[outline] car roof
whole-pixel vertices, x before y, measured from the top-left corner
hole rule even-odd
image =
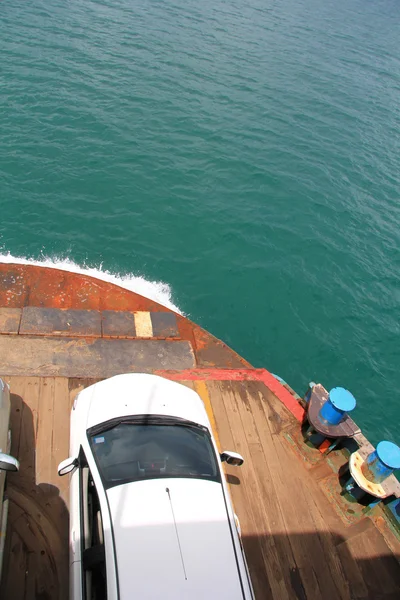
[[[86,412],[86,429],[115,418],[134,415],[166,415],[183,419],[211,428],[203,402],[196,392],[183,385],[152,374],[130,373],[115,376],[97,383],[82,391],[79,395],[80,410]]]
[[[106,490],[113,529],[120,598],[132,598],[133,592],[142,600],[158,598],[190,599],[194,600],[208,598],[226,598],[230,600],[243,600],[243,595],[240,571],[224,497],[223,486],[219,483],[194,479],[176,478],[172,479],[156,479],[125,484]]]

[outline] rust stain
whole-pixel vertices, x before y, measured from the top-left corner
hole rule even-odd
[[[192,324],[196,347],[196,354],[199,366],[210,367],[216,366],[234,369],[241,368],[252,368],[252,365],[224,343],[196,325]]]
[[[136,293],[89,276],[39,266],[0,264],[0,307],[9,307],[22,308],[26,306],[71,309],[164,312],[174,312]],[[265,369],[253,369],[251,364],[222,342],[203,329],[181,315],[176,315],[180,339],[189,341],[193,350],[197,367],[201,367],[202,376],[198,379],[241,380],[257,380],[265,384],[283,403],[300,422],[303,418],[304,410],[290,392]],[[217,373],[226,369],[226,374]],[[194,372],[193,379],[197,379]]]
[[[40,266],[0,264],[0,307],[22,308],[27,306],[49,308],[128,311],[172,312],[155,302],[123,288],[88,276]],[[235,368],[252,367],[249,363],[222,342],[181,315],[176,315],[179,337],[190,342],[198,365],[214,367]]]

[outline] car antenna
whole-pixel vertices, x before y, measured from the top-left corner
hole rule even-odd
[[[184,560],[181,547],[179,535],[176,521],[171,497],[169,488],[167,486],[165,491],[166,491],[168,495],[170,503],[172,515],[173,517],[176,534],[178,543],[179,550],[181,558],[182,565],[185,578],[187,581],[187,577]]]

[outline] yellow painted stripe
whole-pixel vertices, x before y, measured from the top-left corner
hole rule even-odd
[[[197,380],[193,382],[195,390],[199,395],[202,399],[205,406],[208,417],[211,424],[214,437],[219,451],[221,452],[221,447],[219,438],[215,419],[213,411],[210,396],[207,387],[206,381]]]
[[[139,311],[134,313],[135,325],[136,333],[136,337],[149,338],[153,337],[153,331],[150,313],[146,311]]]

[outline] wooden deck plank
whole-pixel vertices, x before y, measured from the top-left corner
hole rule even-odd
[[[344,573],[349,585],[350,594],[352,599],[359,599],[368,598],[368,588],[364,580],[362,570],[356,560],[354,559],[353,550],[345,541],[337,546],[338,555],[341,561]]]
[[[0,373],[16,376],[69,377],[85,377],[102,378],[130,372],[149,372],[160,369],[170,369],[191,368],[195,366],[195,357],[190,342],[179,340],[169,341],[165,340],[81,338],[65,338],[38,336],[0,335]]]
[[[10,582],[12,585],[12,596],[13,600],[25,600],[26,594],[26,575],[28,568],[28,554],[24,545],[23,541],[20,537],[17,532],[13,531],[10,536],[9,544],[6,543],[5,551],[7,557],[11,556],[13,561],[7,560],[4,566],[2,586],[4,585],[5,590],[9,589]],[[7,598],[7,597],[4,593],[4,597]]]
[[[291,593],[301,597],[304,593],[306,598],[319,597],[311,595],[315,592],[315,579],[301,578],[309,572],[309,563],[303,563],[303,555],[307,554],[303,546],[307,545],[307,551],[315,554],[315,559],[319,558],[318,553],[318,540],[309,535],[305,536],[298,534],[305,532],[313,532],[314,525],[311,519],[306,519],[308,510],[306,496],[302,495],[303,490],[298,485],[298,481],[294,481],[287,477],[284,483],[285,489],[279,489],[280,478],[270,475],[268,488],[264,488],[264,492],[260,499],[265,508],[266,525],[277,518],[281,521],[279,527],[280,531],[274,538],[277,549],[281,574],[286,580]],[[259,393],[255,386],[233,384],[232,389],[233,394],[236,398],[236,404],[245,434],[248,439],[260,441],[259,445],[263,450],[262,454],[253,452],[251,456],[256,474],[261,477],[259,489],[263,490],[264,475],[269,458],[276,448],[273,448],[282,436],[270,435],[263,439],[259,434],[252,410],[251,402]],[[318,564],[317,570],[323,570],[324,584],[328,592],[336,589],[328,577],[327,569],[321,568]],[[282,511],[281,497],[282,493],[290,498],[285,512]],[[285,471],[282,460],[279,456],[280,471]],[[292,501],[293,495],[297,490],[296,503]],[[271,505],[268,511],[268,497]],[[272,420],[271,424],[275,427],[276,423]],[[291,488],[295,482],[296,490]],[[296,528],[300,525],[300,531]],[[314,570],[317,565],[313,564]]]
[[[363,574],[364,580],[367,584],[370,590],[374,592],[376,598],[379,593],[389,595],[397,592],[400,596],[400,581],[398,564],[391,552],[389,552],[383,537],[377,529],[370,530],[367,536],[361,535],[354,537],[349,543],[349,547],[352,547],[353,553],[358,554],[358,559]],[[357,549],[354,548],[357,543]]]
[[[250,550],[254,547],[253,539],[257,538],[257,545],[260,549],[264,562],[264,579],[266,574],[268,586],[271,590],[273,597],[287,598],[291,597],[280,567],[279,557],[274,538],[270,533],[264,513],[266,509],[252,459],[250,454],[262,451],[260,445],[253,442],[253,449],[249,447],[235,400],[234,395],[228,383],[220,382],[217,387],[222,391],[221,397],[225,407],[227,419],[230,427],[234,444],[234,449],[242,454],[245,460],[245,464],[237,473],[242,483],[242,487],[246,501],[246,509],[252,518],[252,530],[248,531],[243,526],[243,542],[245,549]],[[253,579],[253,583],[258,597],[263,599],[267,596],[264,582],[260,583]],[[254,552],[249,557],[249,563],[252,563]],[[232,497],[235,495],[235,489],[231,486]],[[237,511],[241,521],[243,512]],[[258,576],[262,571],[258,570]]]
[[[253,390],[253,394],[257,397],[258,383],[254,382],[250,384],[228,384],[230,388],[231,410],[233,401],[240,416],[243,430],[247,440],[255,475],[259,479],[260,501],[264,509],[263,513],[268,535],[274,537],[279,566],[281,574],[289,591],[296,585],[299,594],[299,583],[294,576],[294,572],[298,569],[288,537],[284,534],[285,530],[285,524],[276,495],[274,475],[271,471],[268,459],[270,453],[268,448],[266,455],[265,440],[273,441],[270,435],[264,439],[260,435],[253,415],[251,411],[249,390]]]
[[[272,435],[276,431],[274,421],[270,416],[275,414],[274,405],[279,401],[273,396],[269,396],[268,401],[263,400],[261,395],[261,405],[270,427],[273,444],[273,448],[269,447],[269,457],[274,456],[277,460],[273,471],[280,473],[276,480],[277,497],[280,504],[287,531],[299,568],[306,569],[310,562],[316,573],[322,593],[327,596],[336,594],[343,598],[349,598],[348,586],[342,572],[339,558],[334,549],[334,538],[325,526],[326,515],[334,512],[325,499],[324,517],[314,501],[314,496],[321,496],[320,490],[317,483],[313,480],[298,457],[294,455],[282,435]],[[312,578],[303,580],[307,591],[310,585],[310,595],[314,585]],[[249,398],[251,409],[255,410],[254,403],[251,397]],[[291,501],[294,496],[297,502]]]
[[[346,528],[319,487],[319,481],[296,454],[283,434],[290,425],[291,419],[277,399],[258,382],[207,382],[221,444],[242,453],[247,463],[234,473],[240,480],[240,485],[229,485],[234,505],[242,525],[243,542],[257,599],[266,597],[262,581],[266,574],[274,598],[287,597],[311,600],[323,597],[350,598],[376,598],[377,588],[382,578],[380,597],[391,599],[399,583],[400,569],[399,564],[379,531],[373,524],[359,528],[360,540],[352,544],[361,544],[362,556],[346,544],[347,536],[355,535]],[[379,550],[379,556],[373,556],[373,549]],[[264,564],[264,572],[260,563],[260,555]],[[371,539],[371,527],[374,533]]]
[[[235,510],[239,517],[242,530],[242,539],[257,600],[268,598],[308,600],[327,598],[356,599],[395,598],[400,585],[399,559],[391,550],[372,518],[349,528],[344,525],[321,490],[317,470],[315,478],[312,469],[307,469],[285,437],[294,422],[291,416],[276,398],[260,381],[220,381],[182,381],[184,385],[196,390],[204,400],[218,437],[221,450],[235,450],[243,454],[246,463],[240,469],[224,465]],[[57,464],[68,455],[70,410],[77,393],[98,380],[92,378],[80,379],[25,377],[6,377],[11,386],[12,401],[13,449],[21,461],[21,473],[9,475],[11,505],[9,525],[7,572],[2,584],[2,597],[29,600],[37,590],[51,598],[64,599],[68,591],[68,481],[57,477]]]
[[[301,567],[299,570],[299,575],[302,582],[307,582],[307,588],[309,591],[308,596],[305,590],[304,600],[307,600],[307,598],[324,598],[323,589],[323,585],[320,585],[319,579],[317,574],[312,564]]]
[[[265,567],[260,538],[257,532],[257,525],[252,511],[242,510],[239,517],[242,531],[242,540],[248,563],[250,573],[256,598],[261,598],[272,597],[272,591]],[[213,410],[215,417],[220,440],[223,448],[230,450],[235,449],[235,443],[229,423],[226,410],[219,387],[219,383],[209,382],[207,384],[212,401]],[[234,502],[234,506],[243,507],[247,506],[249,502],[249,489],[246,490],[242,474],[242,467],[238,474],[238,469],[225,465],[224,469],[227,475],[228,483],[233,481],[230,486],[230,491]]]
[[[23,401],[20,395],[13,393],[10,389],[10,420],[11,440],[11,454],[16,457],[20,456],[19,455],[19,451],[21,428],[22,415]],[[10,382],[11,380],[10,376],[6,375],[1,378],[10,386]],[[25,378],[22,378],[23,381]]]
[[[68,597],[68,514],[66,506],[60,497],[58,471],[53,469],[54,460],[52,443],[55,391],[55,378],[43,379],[36,377],[6,377],[10,387],[12,403],[12,415],[11,426],[19,424],[19,433],[13,430],[13,446],[20,461],[20,472],[8,474],[8,494],[10,498],[10,506],[7,536],[7,578],[2,584],[1,597],[25,600],[42,597],[63,600]],[[69,404],[68,383],[65,379],[63,391],[64,417],[69,414]],[[23,576],[20,572],[21,553],[23,549],[26,556]]]
[[[69,456],[70,409],[70,393],[68,379],[64,378],[55,378],[54,383],[54,394],[51,437],[51,460],[50,465],[52,477],[56,477],[58,464]],[[60,491],[60,495],[68,508],[69,506],[69,482],[67,477],[57,477],[57,485]]]
[[[266,413],[267,423],[270,429],[271,435],[279,435],[281,432],[291,428],[295,423],[298,427],[298,421],[285,406],[262,382],[255,382],[251,388],[246,388],[249,390],[257,390],[259,398],[263,404],[268,407],[268,411]]]
[[[307,537],[306,551],[304,551],[305,540],[299,537],[292,537],[292,546],[295,552],[297,561],[303,560],[303,556],[307,556],[312,559],[313,568],[324,583],[323,588],[324,593],[334,594],[335,590],[340,591],[341,598],[349,598],[349,592],[347,583],[343,575],[339,558],[334,550],[334,540],[326,523],[327,516],[335,519],[331,506],[326,502],[326,498],[322,498],[324,505],[322,514],[314,498],[322,496],[317,482],[313,480],[297,456],[292,454],[283,435],[276,435],[275,406],[278,402],[274,395],[269,395],[267,403],[263,398],[263,394],[259,391],[261,398],[261,405],[271,432],[271,439],[273,443],[273,448],[269,447],[268,456],[276,456],[276,465],[273,473],[278,472],[280,476],[275,479],[278,498],[281,498],[281,507],[288,533],[292,533],[298,522],[304,531],[313,532],[312,536]],[[291,489],[296,496],[296,509],[293,514],[293,503],[286,501]],[[252,415],[255,411],[254,395],[249,394],[249,400]],[[263,436],[264,441],[268,440],[268,436]],[[257,428],[262,420],[257,420]]]
[[[10,535],[16,534],[22,543],[29,560],[24,573],[25,577],[26,595],[29,590],[35,590],[35,596],[23,596],[20,600],[30,600],[36,598],[40,598],[64,600],[68,597],[68,535],[61,537],[55,523],[49,518],[40,501],[44,495],[29,496],[21,490],[10,486],[9,490],[10,502],[21,510],[21,515],[13,521],[7,532]],[[14,564],[18,559],[16,549],[11,547],[9,562],[7,587],[3,597],[18,600],[14,590],[19,590],[19,576],[18,569],[14,569]],[[63,521],[68,525],[68,515],[65,513]]]
[[[36,437],[40,384],[40,378],[36,377],[27,378],[17,377],[16,378],[10,377],[10,389],[12,394],[16,394],[22,399],[21,414],[21,422],[18,453],[17,457],[20,462],[20,470],[18,474],[12,474],[11,481],[18,480],[18,485],[23,485],[27,490],[35,487],[35,468],[36,460],[35,455]]]
[[[38,413],[37,426],[35,438],[36,438],[36,485],[43,483],[48,484],[55,479],[55,473],[52,473],[52,463],[51,459],[52,451],[52,433],[53,423],[54,395],[55,377],[40,378]]]

